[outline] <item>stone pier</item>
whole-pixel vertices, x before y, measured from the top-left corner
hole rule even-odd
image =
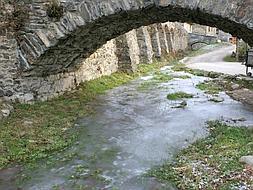
[[[138,42],[139,47],[140,51],[140,62],[143,63],[152,63],[153,61],[153,51],[151,39],[150,35],[146,26],[142,26],[144,27],[141,27],[136,30]]]
[[[152,46],[154,54],[154,57],[157,59],[161,58],[162,54],[160,40],[159,32],[158,29],[157,24],[153,24],[153,25],[148,26],[148,31],[150,35],[151,39]]]
[[[165,56],[169,54],[169,51],[167,38],[166,34],[165,27],[164,25],[160,23],[157,27],[159,35],[159,38],[161,50],[161,55]]]

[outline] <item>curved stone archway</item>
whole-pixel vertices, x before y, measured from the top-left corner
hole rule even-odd
[[[88,0],[61,1],[65,9],[64,15],[58,22],[53,22],[46,14],[47,3],[49,0],[45,1],[35,1],[30,5],[31,9],[31,18],[24,31],[19,37],[20,41],[20,53],[27,63],[23,69],[26,70],[27,75],[38,75],[43,76],[76,69],[81,59],[86,58],[109,40],[121,35],[133,29],[152,24],[170,21],[190,22],[205,25],[214,26],[226,32],[228,32],[243,39],[253,46],[253,2],[250,0],[224,0],[220,1],[214,0],[207,1],[203,0],[167,0]]]

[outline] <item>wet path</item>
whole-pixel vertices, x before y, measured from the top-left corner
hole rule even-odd
[[[162,72],[172,76],[188,75],[190,78],[185,77],[172,79],[168,82],[150,85],[146,88],[141,88],[143,84],[152,81],[152,75],[143,77],[128,84],[111,90],[106,94],[99,97],[91,105],[96,110],[96,114],[89,117],[80,119],[76,124],[79,135],[78,141],[72,147],[67,150],[57,154],[46,160],[41,162],[39,168],[35,168],[31,170],[24,171],[23,176],[24,180],[20,184],[21,188],[27,190],[38,190],[59,189],[63,190],[78,189],[102,189],[139,190],[174,189],[168,184],[162,184],[154,180],[143,176],[144,173],[153,166],[162,164],[164,160],[171,159],[177,152],[197,139],[207,135],[205,127],[205,121],[212,119],[221,119],[233,122],[231,119],[244,118],[247,120],[236,124],[248,125],[253,124],[252,112],[245,106],[240,103],[233,100],[223,93],[218,94],[225,100],[222,103],[209,102],[210,96],[195,88],[196,84],[202,82],[207,78],[181,73],[171,72],[170,67],[163,67]],[[181,91],[193,94],[193,98],[186,100],[188,105],[184,108],[173,108],[182,102],[182,100],[172,101],[166,98],[167,94],[179,91]]]
[[[206,49],[206,50],[210,49],[210,52],[200,55],[191,58],[186,61],[187,67],[194,69],[199,69],[207,71],[212,71],[227,74],[234,75],[238,75],[240,74],[245,75],[246,73],[246,69],[244,64],[243,66],[241,62],[226,62],[223,60],[226,55],[231,55],[234,50],[235,53],[235,46],[221,46],[220,48],[214,49],[213,46],[209,45],[210,46],[206,46],[202,49]]]

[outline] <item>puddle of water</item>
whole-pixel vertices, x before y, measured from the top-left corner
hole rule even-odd
[[[27,190],[37,190],[60,189],[68,190],[73,189],[106,189],[135,190],[176,189],[168,184],[162,184],[152,178],[143,177],[145,171],[170,159],[180,150],[199,138],[204,137],[207,133],[205,126],[205,121],[216,119],[231,120],[231,118],[245,118],[246,121],[236,123],[245,125],[253,123],[252,112],[240,103],[233,100],[224,93],[219,94],[225,100],[221,103],[216,103],[208,101],[210,97],[194,87],[195,85],[207,79],[205,78],[187,74],[192,77],[187,79],[174,79],[168,82],[159,84],[147,90],[138,91],[138,86],[145,81],[152,80],[152,76],[143,77],[129,84],[111,90],[106,94],[99,97],[91,104],[96,111],[96,114],[89,117],[83,118],[77,121],[79,135],[79,140],[69,149],[55,155],[51,158],[43,161],[39,164],[39,167],[32,170],[25,170],[23,174],[31,177],[21,182],[20,188]],[[181,101],[171,101],[166,99],[167,93],[182,91],[187,93],[194,94],[194,98],[186,100],[188,105],[183,109],[172,109]],[[181,72],[172,73],[169,67],[163,67],[162,72],[175,75],[187,75]],[[0,183],[0,189],[6,189],[4,185]],[[17,185],[12,188],[16,189]]]

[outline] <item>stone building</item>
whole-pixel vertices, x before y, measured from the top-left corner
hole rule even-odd
[[[182,25],[187,32],[188,32],[190,36],[190,40],[189,43],[193,43],[197,41],[204,41],[209,43],[213,43],[218,41],[229,42],[229,40],[232,36],[228,33],[222,31],[215,27],[205,26],[197,24],[193,24],[183,23]]]
[[[193,24],[183,23],[184,28],[186,29],[188,33],[199,34],[199,35],[212,36],[217,37],[218,33],[219,30],[217,28],[208,26],[205,26],[197,24]]]

